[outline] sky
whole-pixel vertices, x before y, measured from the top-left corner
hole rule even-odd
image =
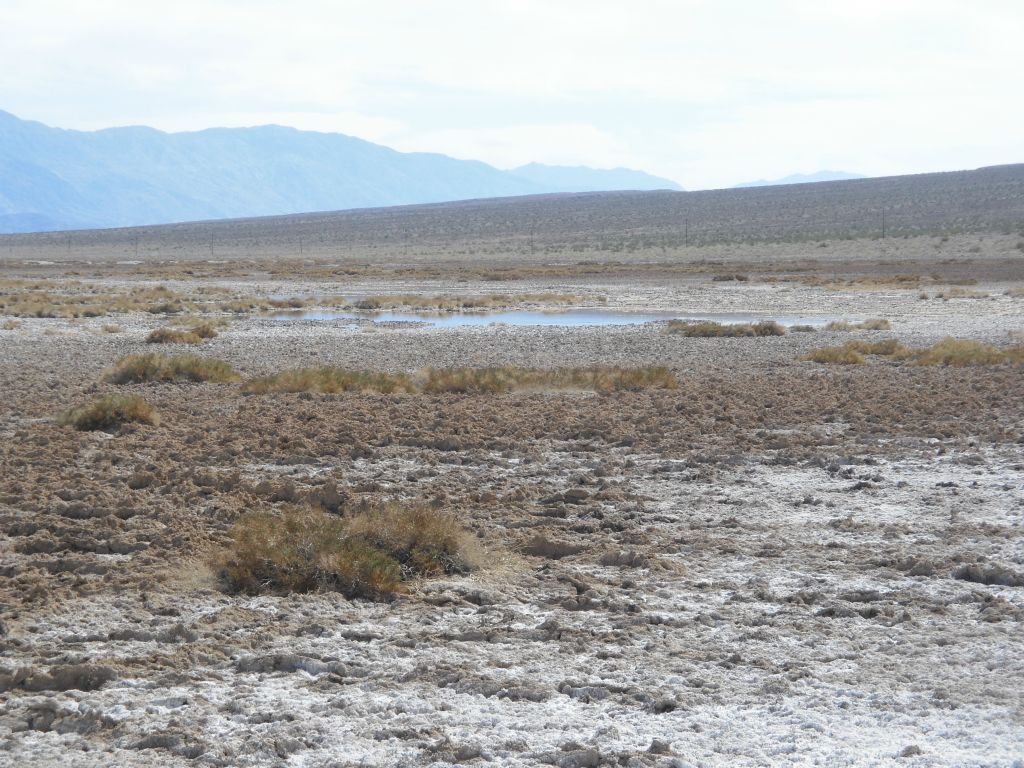
[[[825,169],[884,175],[959,169],[1024,161],[1024,0],[353,0],[0,0],[0,110],[63,128],[89,129],[140,124],[172,131],[272,123],[352,135],[405,151],[431,151],[508,168],[529,162],[637,168],[675,180],[688,189],[707,189]]]

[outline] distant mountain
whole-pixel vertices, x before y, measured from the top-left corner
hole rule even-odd
[[[583,166],[555,166],[536,163],[526,165],[513,169],[509,173],[533,183],[552,189],[567,192],[580,192],[622,190],[667,190],[682,191],[682,187],[673,181],[648,174],[644,172],[625,168],[605,169],[594,169]]]
[[[737,188],[812,183],[830,181],[850,180],[868,178],[863,175],[841,171],[833,171],[824,170],[809,174],[796,174],[773,180],[760,180],[738,184],[732,188]]]
[[[403,153],[353,137],[274,126],[234,129],[216,128],[196,132],[168,133],[145,127],[125,127],[86,132],[53,128],[0,111],[0,232],[20,232],[56,229],[112,227],[338,210],[568,191],[584,183],[560,175],[558,184],[498,169],[481,162],[454,159],[440,154]],[[636,188],[634,179],[652,179],[638,172],[570,169],[573,179],[587,177],[586,189],[605,190]]]

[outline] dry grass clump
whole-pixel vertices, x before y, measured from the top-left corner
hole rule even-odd
[[[429,369],[423,372],[422,391],[429,393],[501,393],[525,389],[576,389],[602,392],[623,391],[637,391],[651,388],[674,389],[679,386],[675,376],[668,368],[657,366],[629,368],[615,367],[565,368],[557,369],[538,369],[507,367]]]
[[[799,324],[788,327],[789,332],[802,333],[810,333],[818,331],[814,326],[805,324]]]
[[[330,367],[287,370],[271,376],[253,379],[243,384],[242,391],[251,394],[263,394],[273,392],[318,392],[327,393],[350,392],[391,394],[400,393],[421,393],[492,394],[528,389],[578,389],[602,392],[633,391],[651,388],[673,389],[679,386],[674,374],[667,368],[655,366],[631,368],[607,367],[539,369],[506,366],[485,368],[428,368],[413,376],[407,374],[349,370]]]
[[[153,331],[146,338],[146,343],[170,343],[199,344],[208,339],[214,338],[219,334],[211,322],[199,322],[187,328],[160,328]]]
[[[900,361],[911,361],[917,365],[943,365],[957,367],[1024,363],[1024,346],[1017,346],[1004,350],[977,341],[946,338],[930,347],[923,349],[909,349],[894,339],[889,339],[871,343],[862,341],[849,342],[840,347],[832,347],[815,350],[801,358],[812,362],[838,364],[865,363],[864,355],[878,356]]]
[[[895,339],[886,339],[877,342],[855,341],[847,342],[844,347],[863,354],[878,356],[897,357],[905,357],[911,352]]]
[[[219,359],[203,357],[191,354],[183,354],[170,356],[157,353],[146,353],[126,356],[120,359],[107,376],[108,380],[118,384],[148,382],[165,382],[181,380],[200,382],[227,383],[235,380],[239,377],[229,364]]]
[[[847,332],[857,330],[891,330],[891,324],[887,319],[881,318],[869,318],[859,323],[843,320],[831,321],[825,327],[825,331]]]
[[[917,351],[915,355],[915,363],[919,365],[943,365],[957,367],[992,365],[1010,362],[1018,355],[1019,348],[1005,352],[995,347],[978,341],[957,339],[949,337],[926,349]]]
[[[672,334],[677,334],[689,337],[757,337],[780,336],[785,335],[786,331],[784,327],[775,321],[762,321],[752,324],[725,324],[717,322],[706,321],[669,320],[665,332]]]
[[[105,324],[101,327],[103,332],[109,334],[114,334],[121,333],[123,330],[122,326],[117,324]]]
[[[431,508],[390,506],[346,520],[318,510],[300,508],[287,509],[282,513],[251,513],[241,518],[234,528],[232,544],[223,562],[223,576],[229,590],[248,593],[279,592],[339,591],[349,597],[384,599],[402,589],[402,582],[418,577],[469,571],[473,566],[473,539],[452,517]]]
[[[0,329],[7,331],[16,330],[21,324],[18,320],[8,319],[0,325]]]
[[[139,396],[114,394],[101,397],[87,405],[66,411],[58,417],[57,423],[62,426],[71,426],[81,431],[110,430],[117,428],[127,423],[138,423],[158,426],[160,418],[154,407]]]
[[[749,281],[749,276],[742,273],[723,273],[721,274],[716,274],[712,277],[712,281],[717,282],[724,282],[737,281],[744,282]]]
[[[286,370],[271,376],[257,378],[243,383],[242,392],[253,394],[263,394],[271,392],[312,392],[329,393],[352,392],[391,394],[413,392],[416,388],[410,376],[400,373],[394,374],[382,372],[356,371],[333,367],[322,367]]]
[[[811,351],[803,356],[801,360],[824,364],[862,364],[866,362],[863,354],[845,345],[840,347],[827,347]]]
[[[1004,293],[1004,295],[1013,298],[1024,298],[1024,287],[1014,287],[1007,289]]]

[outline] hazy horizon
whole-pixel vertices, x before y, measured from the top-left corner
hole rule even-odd
[[[272,124],[351,135],[403,151],[435,152],[510,169],[527,163],[639,169],[699,190],[832,168],[872,176],[962,169],[1024,160],[1024,107],[1013,95],[1024,58],[1019,42],[1024,6],[999,0],[977,7],[953,2],[775,3],[649,0],[626,8],[613,2],[440,2],[429,5],[308,0],[284,8],[272,3],[186,0],[175,4],[12,0],[0,12],[0,108],[49,125],[84,130],[123,125],[145,125],[168,131]]]

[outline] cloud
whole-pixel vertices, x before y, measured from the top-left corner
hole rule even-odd
[[[777,0],[638,0],[629,4],[613,0],[433,0],[429,4],[388,0],[195,0],[118,2],[114,0],[6,0],[0,7],[0,108],[59,126],[88,128],[134,122],[172,129],[271,122],[350,133],[401,148],[430,149],[507,165],[534,160],[608,166],[632,163],[695,188],[828,166],[869,173],[966,167],[980,158],[1010,162],[1024,159],[1024,106],[1015,96],[1024,62],[1024,6],[1013,0],[969,4],[953,0]]]

